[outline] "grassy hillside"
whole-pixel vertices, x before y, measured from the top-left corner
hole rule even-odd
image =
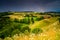
[[[42,13],[36,12],[5,12],[2,14],[1,12],[0,19],[0,37],[1,39],[0,40],[2,39],[7,40],[45,40],[43,39],[48,40],[59,40],[60,36],[59,32],[60,34],[60,20],[59,16],[53,15],[49,13],[45,14],[43,12],[43,16]],[[50,15],[49,16],[49,14],[50,14]],[[51,17],[51,15],[52,15],[52,16]]]

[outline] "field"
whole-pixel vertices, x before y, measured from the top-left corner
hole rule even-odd
[[[60,17],[58,13],[56,14],[54,13],[52,14],[52,13],[39,13],[39,12],[4,12],[4,13],[0,13],[0,40],[60,40]],[[58,14],[58,15],[57,14]]]

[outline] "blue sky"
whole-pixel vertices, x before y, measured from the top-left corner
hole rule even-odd
[[[60,0],[0,0],[0,12],[9,11],[36,11],[40,12],[51,11],[59,11],[60,13]]]

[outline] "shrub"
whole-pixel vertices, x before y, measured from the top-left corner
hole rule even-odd
[[[60,24],[60,18],[58,18],[59,22]]]
[[[20,19],[20,23],[22,23],[29,24],[30,22],[30,20],[28,16],[27,18],[25,18],[21,20]]]
[[[33,17],[31,17],[32,25],[34,22],[34,21]]]
[[[36,28],[32,30],[32,33],[39,34],[37,33],[42,33],[43,31],[43,30],[39,28]]]
[[[27,25],[26,27],[23,27],[21,31],[23,33],[30,33],[30,29]]]
[[[16,29],[11,32],[11,36],[16,35],[14,34],[19,34],[20,32],[20,30],[18,29]]]
[[[19,20],[15,18],[14,22],[20,23],[19,22]]]
[[[38,18],[37,17],[36,21],[39,21],[44,19],[44,17],[42,16]]]

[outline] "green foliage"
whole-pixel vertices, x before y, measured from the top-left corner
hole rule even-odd
[[[26,33],[26,32],[30,33],[30,29],[27,25],[25,28],[24,26],[21,30],[22,33]]]
[[[0,17],[4,16],[14,14],[10,12],[2,12],[1,14],[0,12]]]
[[[42,16],[38,18],[37,17],[36,21],[39,21],[44,19],[44,17]]]
[[[0,38],[4,38],[9,36],[13,36],[13,35],[22,33],[27,34],[31,33],[31,28],[30,30],[29,25],[32,21],[33,24],[35,21],[39,21],[44,19],[44,17],[42,16],[38,18],[37,16],[35,17],[34,18],[33,14],[29,15],[27,14],[24,19],[18,20],[19,19],[15,19],[13,22],[9,17],[3,17],[1,16],[10,15],[10,13],[6,12],[5,13],[7,14],[4,14],[4,13],[0,15]],[[38,28],[34,28],[32,31],[32,33],[39,34],[37,33],[42,33],[44,31],[42,29]],[[49,22],[45,20],[45,21],[42,22],[40,26],[38,24],[39,28],[41,26],[42,27],[48,24],[49,24]],[[58,18],[58,19],[60,23],[60,18]],[[54,21],[55,22],[53,19],[52,23]]]
[[[60,24],[60,18],[58,18],[59,22]]]
[[[39,28],[36,28],[32,30],[32,33],[39,34],[37,33],[42,33],[43,31],[43,30]]]
[[[13,35],[18,34],[20,33],[20,30],[18,29],[16,29],[11,32],[11,36],[15,36]]]
[[[10,25],[12,21],[8,18],[10,17],[4,17],[0,18],[0,28],[2,29],[4,26],[9,25]]]
[[[34,22],[34,21],[33,17],[31,17],[32,25]]]
[[[12,34],[12,35],[18,33],[20,31],[21,27],[20,23],[15,22],[10,20],[10,18],[3,17],[2,19],[1,17],[0,24],[0,38],[4,38],[7,37]],[[16,32],[17,33],[11,33],[15,30],[18,29]]]
[[[6,37],[6,38],[3,39],[5,40],[14,40],[10,37]]]
[[[15,18],[14,22],[20,23],[19,22],[19,20]]]
[[[30,19],[31,18],[27,17],[25,18],[21,20],[20,19],[20,23],[21,23],[29,24],[30,23]]]

